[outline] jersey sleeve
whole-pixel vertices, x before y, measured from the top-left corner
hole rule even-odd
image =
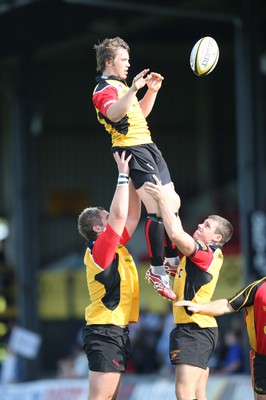
[[[191,261],[201,269],[205,271],[207,271],[211,264],[213,260],[213,252],[209,246],[205,243],[201,241],[197,240],[196,242],[195,240],[195,250],[189,258]]]
[[[125,227],[120,240],[120,244],[124,245],[132,238],[129,235],[127,230],[126,227]]]
[[[258,283],[257,281],[241,289],[233,296],[227,299],[229,303],[236,312],[237,312],[246,307],[248,307],[254,304],[254,300],[256,292],[258,288]]]
[[[114,86],[107,84],[105,87],[100,90],[97,90],[97,87],[94,93],[92,98],[94,106],[99,110],[101,114],[103,114],[106,118],[106,113],[111,104],[112,104],[118,101],[118,92],[116,88]]]
[[[107,224],[105,231],[101,233],[101,234],[96,240],[92,250],[92,255],[95,262],[97,264],[102,268],[105,269],[109,266],[115,257],[115,252],[116,248],[120,241],[120,236],[112,229],[110,225]]]
[[[121,237],[113,230],[109,224],[107,224],[106,229],[96,240],[92,250],[92,255],[95,262],[97,264],[103,269],[105,269],[109,266],[116,256],[116,248],[119,243],[123,245],[128,242],[127,241],[131,239],[125,227]]]

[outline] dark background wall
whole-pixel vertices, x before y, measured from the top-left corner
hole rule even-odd
[[[142,12],[132,18],[130,11],[120,12],[112,8],[105,10],[109,15],[102,16],[103,8],[71,6],[58,1],[52,8],[44,2],[36,2],[1,17],[9,19],[8,32],[18,31],[10,46],[13,53],[4,58],[2,68],[3,101],[2,124],[13,113],[15,91],[19,108],[23,104],[21,112],[24,121],[18,130],[25,129],[28,155],[25,160],[26,168],[33,170],[27,189],[33,186],[38,206],[40,237],[42,244],[50,240],[44,251],[40,248],[42,265],[65,251],[75,249],[78,243],[69,214],[78,208],[78,199],[94,203],[104,202],[104,206],[108,207],[112,194],[115,171],[114,164],[109,152],[110,138],[97,123],[91,101],[91,95],[95,82],[95,54],[92,45],[110,34],[122,36],[131,46],[131,68],[129,80],[141,69],[148,67],[165,75],[165,81],[153,112],[148,121],[155,141],[162,150],[169,165],[175,185],[183,200],[183,208],[185,213],[187,202],[208,191],[214,201],[215,192],[236,181],[236,140],[235,119],[234,64],[232,43],[234,39],[232,24],[225,22],[198,21],[166,15],[160,16]],[[197,78],[189,68],[189,55],[195,40],[206,35],[213,35],[219,43],[221,56],[215,72],[206,78]],[[67,237],[63,237],[58,218],[53,215],[53,200],[61,203],[61,219],[70,227]],[[86,26],[78,34],[71,31],[71,23],[77,18],[77,22],[86,20]],[[11,150],[20,152],[20,143],[18,138],[10,142]],[[15,135],[13,126],[6,128],[6,140]],[[122,28],[117,26],[112,27],[111,19],[124,21]],[[95,32],[98,20],[102,21],[101,32]],[[62,201],[74,203],[65,211]],[[6,207],[12,207],[6,194]],[[62,31],[70,38],[61,39]],[[26,42],[22,39],[18,42],[20,35],[25,36]],[[137,25],[129,27],[131,20]],[[16,133],[20,138],[23,133]],[[59,239],[53,240],[55,234]],[[12,174],[8,182],[12,182]]]
[[[266,9],[264,1],[197,1],[176,2],[138,1],[30,1],[21,7],[19,2],[0,1],[0,166],[0,217],[4,217],[9,221],[10,233],[4,244],[7,262],[15,271],[17,286],[18,319],[27,329],[40,330],[36,301],[38,294],[37,276],[40,271],[74,254],[80,256],[81,263],[84,244],[76,229],[78,213],[86,206],[99,204],[109,208],[116,178],[116,166],[110,154],[110,139],[98,122],[90,99],[96,73],[93,45],[106,37],[122,36],[131,46],[131,66],[128,82],[144,67],[159,72],[166,77],[154,109],[148,120],[153,138],[167,160],[175,186],[182,199],[181,215],[186,229],[191,232],[200,219],[211,213],[219,213],[231,219],[236,231],[232,245],[244,255],[245,269],[250,268],[247,276],[252,276],[250,227],[249,222],[250,214],[257,209],[265,211],[265,124],[264,120],[265,98],[265,27]],[[220,57],[217,67],[209,76],[200,78],[194,75],[189,66],[189,55],[194,44],[199,38],[207,35],[215,37],[220,49]],[[133,249],[137,256],[143,256],[144,248]],[[143,233],[140,229],[137,233],[141,238]]]

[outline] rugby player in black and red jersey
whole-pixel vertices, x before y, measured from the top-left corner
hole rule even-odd
[[[173,289],[178,301],[185,300],[195,301],[201,303],[210,301],[214,292],[223,263],[222,247],[231,239],[233,231],[231,223],[223,217],[216,215],[211,215],[200,223],[192,236],[184,231],[180,218],[173,211],[166,192],[157,177],[153,176],[155,183],[145,182],[145,190],[157,200],[165,228],[170,238],[180,251],[180,262],[176,268],[168,272],[175,276]],[[200,315],[189,312],[183,307],[173,307],[174,321],[176,326],[170,334],[170,363],[175,366],[176,396],[178,400],[207,400],[206,393],[206,386],[209,372],[208,363],[215,349],[218,337],[217,319],[209,315]]]
[[[145,228],[145,234],[151,265],[146,274],[146,278],[151,282],[160,295],[170,300],[175,300],[175,295],[172,290],[172,281],[165,271],[164,264],[171,265],[176,263],[178,253],[176,248],[170,241],[166,234],[160,217],[157,203],[143,188],[143,184],[147,181],[153,182],[152,174],[156,174],[166,189],[174,211],[178,212],[180,205],[180,199],[175,191],[167,165],[160,151],[152,140],[150,131],[146,119],[149,115],[153,107],[164,78],[159,73],[151,72],[147,69],[142,70],[133,80],[130,87],[126,82],[130,65],[129,58],[129,46],[122,38],[117,38],[105,39],[94,47],[96,51],[97,71],[101,74],[97,78],[97,84],[94,90],[92,99],[97,115],[98,120],[110,135],[112,143],[112,152],[127,150],[127,154],[131,154],[132,158],[129,163],[132,182],[147,211],[147,218]],[[137,97],[138,91],[146,86],[147,91],[140,101]]]
[[[83,347],[88,359],[89,367],[89,400],[98,400],[117,399],[121,378],[121,374],[125,372],[130,350],[130,342],[128,324],[137,322],[139,315],[139,290],[137,270],[133,258],[124,246],[130,239],[139,221],[141,208],[141,202],[129,178],[129,169],[128,162],[132,156],[125,157],[125,151],[121,155],[114,153],[119,172],[117,184],[109,212],[102,207],[90,207],[83,210],[78,219],[78,232],[88,241],[84,259],[90,302],[85,311],[86,325],[83,329]]]
[[[255,400],[266,400],[266,275],[264,277],[244,287],[231,297],[227,299],[221,299],[206,303],[201,304],[189,301],[180,301],[175,304],[178,306],[186,307],[190,312],[215,316],[216,316],[237,312],[245,308],[245,321],[251,349],[250,352],[250,364],[252,379],[252,384],[254,392],[254,396]]]

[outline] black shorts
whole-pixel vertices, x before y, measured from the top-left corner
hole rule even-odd
[[[88,325],[83,328],[83,348],[88,358],[89,370],[101,372],[125,372],[126,367],[129,356],[130,348],[129,329],[113,325]]]
[[[194,365],[200,368],[206,369],[208,365],[211,356],[216,346],[218,338],[218,328],[200,328],[196,323],[189,323],[187,324],[177,324],[170,334],[170,361],[172,365],[181,364],[187,364]]]
[[[160,150],[158,148],[154,143],[136,146],[128,147],[112,147],[111,152],[113,153],[117,151],[121,154],[122,152],[126,150],[126,155],[132,154],[132,157],[129,163],[130,171],[130,176],[134,185],[135,189],[139,189],[146,181],[154,182],[152,175],[156,175],[161,181],[163,185],[167,184],[171,182],[171,178],[169,170]]]
[[[250,361],[251,369],[252,381],[254,392],[255,392],[260,395],[265,395],[266,393],[266,356],[257,353],[252,350],[251,349],[250,356]]]

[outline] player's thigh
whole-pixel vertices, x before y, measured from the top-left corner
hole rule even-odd
[[[181,202],[180,199],[179,195],[177,194],[174,187],[174,184],[171,182],[165,185],[164,186],[165,190],[167,193],[168,197],[171,201],[172,206],[175,212],[178,212],[180,207]]]
[[[150,213],[159,213],[159,208],[158,203],[151,194],[147,193],[144,188],[144,186],[143,186],[136,190],[145,207],[147,212]],[[178,211],[180,207],[180,199],[179,195],[175,192],[174,187],[172,183],[170,183],[164,186],[166,189],[168,196],[169,199],[171,199],[171,203],[173,208],[175,212],[179,212]]]
[[[159,213],[159,209],[158,202],[154,199],[152,195],[151,195],[145,191],[143,186],[137,190],[137,192],[146,209],[147,213]]]
[[[193,365],[185,364],[177,364],[175,368],[176,376],[176,393],[178,400],[186,400],[195,398],[196,389],[200,379],[203,369]]]
[[[88,400],[115,400],[117,396],[120,384],[121,378],[121,373],[117,372],[103,372],[89,371],[89,396]]]

